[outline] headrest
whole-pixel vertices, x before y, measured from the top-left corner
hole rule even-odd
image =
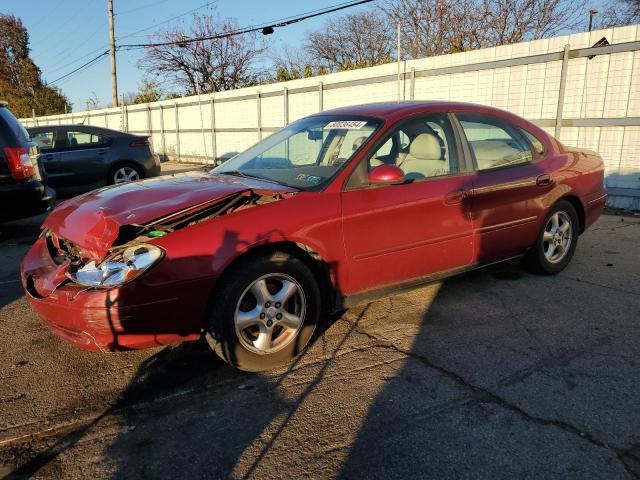
[[[354,151],[356,150],[363,144],[367,137],[366,136],[362,136],[355,139],[352,145],[352,151]]]
[[[441,159],[441,149],[439,141],[433,134],[427,133],[422,133],[414,138],[409,147],[409,154],[414,157],[419,159],[430,160]]]

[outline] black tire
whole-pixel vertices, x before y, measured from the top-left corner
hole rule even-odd
[[[107,177],[107,185],[112,185],[116,184],[115,176],[117,171],[123,168],[129,168],[137,172],[138,178],[140,180],[145,178],[144,171],[140,166],[135,163],[126,161],[124,162],[120,162],[114,165],[109,171]]]
[[[312,272],[304,262],[294,255],[283,252],[275,252],[248,259],[234,267],[232,271],[226,272],[220,280],[221,284],[215,289],[208,313],[205,331],[205,338],[216,354],[229,364],[238,369],[251,372],[266,371],[289,363],[303,351],[313,336],[319,321],[321,306],[321,295],[319,287]],[[284,275],[294,280],[300,288],[305,304],[304,315],[300,315],[301,323],[296,335],[290,334],[291,339],[278,350],[270,353],[251,351],[245,336],[242,340],[239,336],[246,332],[237,333],[235,321],[236,312],[253,283],[262,278],[270,276]]]
[[[550,209],[543,222],[542,227],[535,244],[529,251],[525,259],[525,263],[529,270],[536,274],[552,275],[556,274],[564,270],[571,260],[577,246],[579,234],[579,219],[575,209],[569,201],[564,200],[560,200]],[[549,225],[552,217],[559,213],[561,218],[568,218],[570,222],[570,232],[571,240],[564,256],[555,261],[551,261],[545,254],[545,249],[547,249],[549,242],[545,242],[545,232],[552,233],[548,231]]]

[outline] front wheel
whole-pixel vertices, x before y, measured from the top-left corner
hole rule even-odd
[[[275,253],[254,258],[237,266],[231,273],[223,276],[220,287],[213,294],[205,337],[216,353],[229,364],[239,369],[249,371],[265,371],[288,363],[303,351],[313,334],[318,322],[321,302],[319,288],[311,270],[298,257],[282,252]]]
[[[541,231],[534,246],[530,249],[525,261],[532,272],[550,275],[559,273],[569,264],[577,246],[579,229],[579,222],[577,214],[572,204],[565,200],[561,200],[552,207],[546,217]]]

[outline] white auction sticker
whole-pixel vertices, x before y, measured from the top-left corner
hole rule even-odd
[[[334,121],[327,124],[323,129],[361,129],[368,122],[364,121],[350,121],[347,120],[343,121]]]

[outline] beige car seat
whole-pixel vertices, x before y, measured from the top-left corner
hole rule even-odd
[[[409,152],[402,161],[399,166],[405,173],[406,179],[415,179],[449,174],[449,168],[448,161],[442,158],[441,147],[440,143],[435,135],[428,133],[423,133],[416,136],[409,146]]]

